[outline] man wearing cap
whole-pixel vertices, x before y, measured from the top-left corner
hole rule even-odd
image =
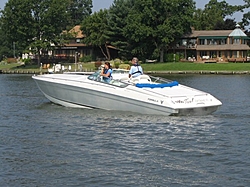
[[[129,78],[132,78],[130,77],[134,78],[138,76],[143,74],[143,70],[142,68],[138,63],[138,58],[134,57],[131,62],[132,64],[132,65],[129,72]]]

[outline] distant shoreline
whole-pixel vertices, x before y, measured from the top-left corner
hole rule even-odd
[[[246,74],[244,75],[249,75],[250,73],[250,71],[145,71],[146,75],[147,74],[155,75],[153,74],[162,75],[181,74],[191,74],[208,75],[241,75]],[[40,71],[28,70],[0,70],[0,74],[40,74]],[[48,72],[43,72],[41,73],[45,74]]]
[[[22,70],[0,70],[0,74],[40,74],[40,71],[36,71]]]
[[[201,71],[148,71],[144,73],[149,74],[158,74],[158,75],[162,74],[166,75],[167,74],[197,74],[204,75],[211,74],[215,75],[213,74],[224,75],[231,75],[238,74],[236,75],[243,74],[250,74],[250,71],[203,71],[199,70]]]

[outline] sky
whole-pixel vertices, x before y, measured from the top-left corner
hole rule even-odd
[[[98,10],[106,8],[107,9],[112,5],[113,1],[114,0],[92,0],[93,4],[93,12],[98,11]],[[203,9],[205,5],[206,4],[210,1],[208,0],[195,0],[196,4],[196,7],[199,8]],[[226,0],[227,3],[233,5],[240,5],[244,3],[244,1],[242,0]],[[232,19],[235,18],[236,21],[241,21],[242,17],[242,13],[236,13],[238,14],[234,14],[232,17],[228,17]],[[7,0],[0,0],[0,8],[1,10],[4,9],[5,3],[9,1]],[[217,1],[222,1],[220,0],[219,0]]]

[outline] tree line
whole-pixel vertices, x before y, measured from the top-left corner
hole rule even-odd
[[[198,30],[231,30],[235,29],[236,21],[230,17],[237,12],[242,12],[250,7],[250,0],[244,0],[244,5],[231,5],[225,1],[210,0],[203,9],[196,8],[195,0],[115,0],[109,9],[102,9],[97,12],[92,12],[92,0],[9,0],[0,14],[0,60],[6,57],[17,57],[24,53],[29,53],[36,54],[39,59],[41,54],[53,49],[56,46],[62,46],[69,41],[72,36],[67,32],[76,25],[81,25],[81,29],[86,37],[83,42],[88,45],[99,47],[106,59],[111,59],[108,46],[111,45],[119,49],[119,57],[122,59],[128,59],[133,56],[137,56],[141,59],[158,59],[162,62],[169,46],[178,41],[182,36],[191,32],[191,26]],[[239,23],[242,28],[248,28],[250,19],[250,12],[246,12]]]

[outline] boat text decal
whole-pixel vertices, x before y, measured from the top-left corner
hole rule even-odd
[[[156,103],[160,102],[160,104],[163,104],[164,102],[164,100],[160,100],[160,101],[156,99],[150,98],[148,98],[149,101],[156,102]]]

